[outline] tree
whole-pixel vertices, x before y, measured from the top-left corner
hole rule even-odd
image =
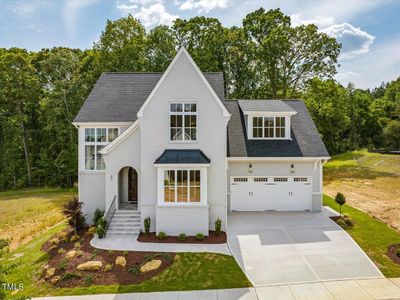
[[[346,202],[346,200],[345,196],[341,193],[339,191],[335,197],[335,201],[340,207],[340,216],[342,216],[342,207]]]
[[[390,148],[392,148],[398,150],[400,149],[400,121],[396,120],[392,120],[390,121],[389,121],[383,132],[385,140],[386,145]]]
[[[80,230],[84,228],[85,224],[85,218],[82,212],[82,210],[83,202],[79,202],[78,198],[74,197],[73,199],[68,202],[64,205],[63,212],[66,216],[68,220],[68,224],[74,229],[76,235],[78,230]]]
[[[146,70],[154,72],[161,72],[165,71],[168,66],[173,59],[176,54],[177,42],[174,33],[171,28],[165,25],[161,25],[152,29],[147,36],[146,62]]]

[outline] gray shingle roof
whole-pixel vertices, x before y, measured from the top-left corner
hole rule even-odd
[[[163,153],[155,162],[155,164],[209,164],[210,160],[201,150],[197,149],[166,149]]]
[[[256,111],[277,112],[295,112],[295,110],[288,105],[283,101],[279,100],[238,100],[239,105],[243,112],[244,111]]]
[[[245,127],[244,117],[237,100],[225,100],[224,103],[229,112],[232,114],[231,119],[228,125],[228,157],[328,157],[329,154],[313,122],[303,101],[299,100],[285,100],[285,103],[298,113],[295,115],[291,116],[291,134],[292,140],[248,140]]]
[[[74,122],[134,122],[137,118],[137,113],[161,77],[163,73],[137,73],[125,72],[117,73],[103,73],[96,83],[76,117]],[[209,73],[203,73],[213,89],[220,98],[224,99],[224,90],[223,73],[211,72]]]

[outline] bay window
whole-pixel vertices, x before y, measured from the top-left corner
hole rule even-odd
[[[118,136],[119,132],[119,128],[85,128],[84,133],[84,145],[85,156],[84,170],[104,170],[105,166],[103,158],[100,152],[106,145],[114,140]]]
[[[170,141],[197,141],[197,105],[194,103],[170,103]]]

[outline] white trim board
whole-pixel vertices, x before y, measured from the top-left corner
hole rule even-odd
[[[124,141],[126,137],[127,137],[137,129],[139,128],[139,124],[137,120],[135,122],[130,125],[127,129],[114,140],[101,150],[100,153],[104,155],[104,154],[108,154],[110,152],[118,145],[123,141]]]
[[[139,118],[143,117],[144,110],[156,93],[178,59],[182,54],[186,55],[189,61],[208,89],[221,108],[224,117],[230,118],[231,114],[227,110],[215,92],[212,88],[209,83],[184,47],[181,47],[177,54],[164,73],[142,106],[137,114],[138,119]]]
[[[328,160],[331,158],[329,157],[227,157],[227,161],[230,162],[247,162],[268,161],[290,161],[288,162],[295,161],[311,161]]]

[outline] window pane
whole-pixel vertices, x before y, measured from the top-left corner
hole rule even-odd
[[[190,184],[191,188],[193,186],[200,186],[200,170],[191,170],[190,173]]]
[[[260,117],[254,117],[253,120],[253,127],[262,127],[262,118]]]
[[[85,141],[88,142],[95,142],[95,129],[93,128],[85,128]]]
[[[196,134],[196,129],[191,129],[190,132],[190,139],[192,140],[196,140],[197,138],[197,134],[196,136],[197,132]]]
[[[257,138],[261,138],[263,137],[262,134],[262,128],[254,128],[253,131],[253,137]]]
[[[86,145],[85,148],[85,169],[88,170],[94,170],[95,166],[95,146],[93,145]]]
[[[191,187],[190,190],[190,202],[200,202],[200,187]]]
[[[97,142],[104,142],[108,141],[106,139],[106,128],[97,128]]]
[[[273,133],[274,129],[272,128],[265,128],[264,133],[265,133],[265,137],[267,138],[271,138],[274,137]]]
[[[191,105],[193,104],[185,104],[184,107],[184,111],[187,112],[191,112]]]
[[[190,118],[191,116],[190,115],[186,115],[185,117],[184,115],[184,121],[185,127],[190,127]]]
[[[177,104],[170,104],[170,112],[176,112],[177,110],[177,106],[176,108]]]
[[[97,159],[96,164],[97,162],[96,169],[99,170],[103,170],[105,169],[105,165],[102,155],[98,152],[103,148],[105,147],[102,145],[98,145],[97,147],[96,145],[97,151]]]
[[[176,111],[178,112],[182,112],[183,110],[182,104],[176,104]]]
[[[116,138],[117,138],[118,134],[118,128],[109,128],[108,131],[108,141],[111,142]]]
[[[264,126],[267,127],[273,127],[274,125],[274,118],[270,117],[266,117],[265,119],[264,117]]]
[[[191,115],[190,118],[190,127],[197,127],[197,116],[195,115]]]
[[[173,170],[167,170],[169,171],[164,171],[164,201],[167,202],[175,202],[175,171]]]
[[[285,128],[276,128],[276,137],[285,137]]]
[[[177,127],[177,115],[171,115],[170,118],[170,125],[171,129],[173,127]]]
[[[191,112],[197,112],[197,105],[195,104],[191,104]]]
[[[184,170],[178,170],[177,173],[177,201],[180,202],[188,202],[188,171]]]
[[[183,116],[181,115],[177,115],[176,118],[176,127],[182,127],[183,125]]]

